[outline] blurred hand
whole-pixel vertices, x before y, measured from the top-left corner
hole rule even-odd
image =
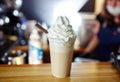
[[[91,27],[93,28],[91,28],[93,32],[93,33],[97,34],[99,31],[100,27],[100,23],[97,21],[93,21],[95,22],[91,24]]]

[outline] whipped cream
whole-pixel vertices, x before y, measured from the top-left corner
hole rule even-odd
[[[47,33],[48,38],[54,40],[58,41],[62,41],[64,43],[70,44],[74,44],[75,39],[76,37],[71,25],[70,24],[69,19],[68,21],[67,17],[63,16],[59,16],[56,21],[56,23],[52,26],[51,26],[49,30],[48,28],[48,35]]]

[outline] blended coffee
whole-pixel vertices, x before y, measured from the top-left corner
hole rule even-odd
[[[50,52],[51,64],[51,68],[53,76],[57,77],[62,78],[69,76],[70,76],[71,66],[73,54],[73,51],[75,39],[76,37],[71,25],[70,24],[68,19],[66,18],[68,17],[63,16],[59,16],[57,19],[56,23],[52,26],[50,28],[48,31],[48,34],[47,35],[49,40],[50,46]]]

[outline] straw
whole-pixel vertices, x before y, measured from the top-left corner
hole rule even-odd
[[[43,28],[40,24],[36,23],[35,26],[41,30],[43,32],[47,34],[49,32],[47,30]]]

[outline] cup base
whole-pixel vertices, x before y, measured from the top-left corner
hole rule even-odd
[[[59,78],[63,78],[70,77],[70,75],[71,74],[62,76],[58,75],[52,74],[54,77]]]

